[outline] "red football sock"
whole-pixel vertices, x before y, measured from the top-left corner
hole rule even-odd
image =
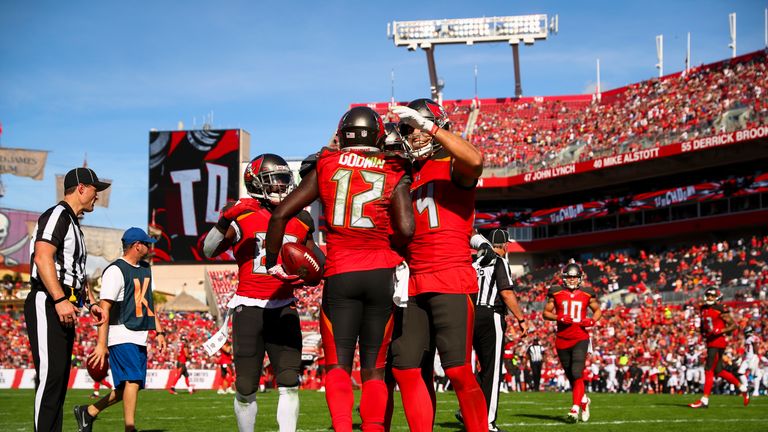
[[[583,397],[585,393],[585,387],[584,383],[583,378],[579,378],[574,380],[573,387],[573,405],[580,405]]]
[[[104,380],[100,383],[110,389],[114,388],[113,387],[108,381]]]
[[[354,398],[351,379],[349,374],[343,368],[333,368],[325,376],[326,400],[332,420],[332,426],[336,432],[352,432],[352,411],[354,403]]]
[[[705,373],[705,382],[704,386],[703,395],[705,397],[709,397],[713,385],[714,377],[714,372],[711,370],[706,370]]]
[[[724,369],[718,374],[718,377],[724,378],[726,380],[730,383],[734,385],[737,389],[739,389],[741,385],[741,383],[733,374],[728,371]]]
[[[185,383],[188,389],[190,387],[189,378],[188,376],[183,377],[185,378]]]
[[[434,418],[432,410],[424,409],[424,407],[430,406],[431,402],[429,394],[425,384],[421,376],[421,372],[419,368],[405,369],[405,370],[393,368],[393,374],[400,387],[402,400],[405,413],[409,427],[412,432],[431,432]]]
[[[387,407],[388,391],[386,383],[382,380],[368,380],[362,384],[362,393],[360,403],[360,415],[362,419],[362,431],[384,431],[385,418]]]
[[[457,396],[464,421],[464,425],[467,432],[484,431],[488,431],[488,416],[486,404],[482,391],[469,365],[463,365],[445,369],[446,376],[450,379]]]

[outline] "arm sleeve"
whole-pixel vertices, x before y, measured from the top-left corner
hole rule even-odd
[[[117,301],[122,299],[124,279],[122,273],[118,267],[114,265],[112,265],[105,270],[102,276],[102,281],[100,295],[100,299],[106,300]]]

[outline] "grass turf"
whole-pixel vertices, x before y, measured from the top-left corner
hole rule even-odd
[[[736,396],[715,396],[710,399],[710,408],[694,410],[687,407],[687,403],[696,400],[697,396],[592,394],[591,418],[589,423],[565,424],[564,417],[570,407],[570,394],[543,393],[501,394],[497,426],[509,431],[570,430],[576,428],[593,431],[718,431],[768,431],[768,397],[754,397],[749,407],[743,407],[741,398]],[[218,395],[213,391],[200,391],[192,395],[180,392],[177,396],[163,391],[141,391],[139,397],[137,427],[142,431],[237,431],[232,408],[232,395]],[[32,390],[0,390],[0,431],[32,431],[32,414],[34,394]],[[329,431],[330,420],[325,401],[325,394],[312,391],[302,391],[301,396],[301,413],[298,428],[303,431]],[[435,431],[459,431],[463,429],[453,416],[458,406],[454,393],[439,393]],[[275,419],[277,391],[258,394],[258,413],[256,431],[278,430]],[[72,410],[74,404],[89,404],[89,390],[69,390],[64,409],[64,431],[77,430]],[[103,412],[94,426],[94,431],[122,431],[122,404],[118,404]],[[404,431],[408,429],[402,410],[398,393],[392,431]],[[359,427],[359,417],[355,414],[355,422]]]

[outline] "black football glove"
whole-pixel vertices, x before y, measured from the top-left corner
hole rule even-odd
[[[491,245],[487,243],[482,243],[477,251],[477,256],[479,260],[479,265],[483,267],[490,265],[493,261],[495,259],[496,255]]]

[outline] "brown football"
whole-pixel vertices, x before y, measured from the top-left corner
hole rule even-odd
[[[98,363],[96,361],[93,366],[91,363],[86,360],[86,365],[88,373],[95,382],[99,382],[106,378],[109,370],[109,364],[108,357],[105,356],[103,363],[101,368],[98,367]]]
[[[297,243],[287,243],[282,246],[281,253],[283,266],[288,274],[297,275],[309,285],[315,285],[320,282],[322,275],[322,270],[319,261],[313,252],[305,246]]]

